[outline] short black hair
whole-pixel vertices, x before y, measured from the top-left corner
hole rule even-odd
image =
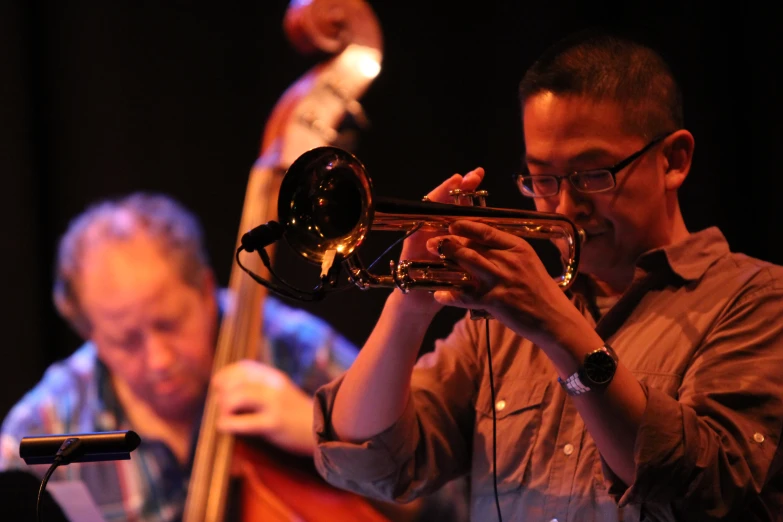
[[[521,106],[531,97],[547,91],[560,96],[580,96],[597,101],[614,101],[622,107],[626,117],[624,123],[630,132],[639,134],[648,139],[673,131],[684,126],[681,90],[669,66],[660,54],[649,47],[624,36],[598,28],[590,28],[571,35],[554,44],[528,69],[520,84],[519,93]]]

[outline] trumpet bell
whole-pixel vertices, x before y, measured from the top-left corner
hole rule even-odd
[[[278,218],[285,231],[284,237],[291,247],[306,259],[320,265],[329,251],[335,251],[347,259],[364,240],[371,227],[374,207],[372,183],[364,167],[355,156],[340,148],[324,146],[313,149],[298,157],[289,168],[282,182],[278,199]]]

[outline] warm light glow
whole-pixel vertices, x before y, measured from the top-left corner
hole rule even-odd
[[[379,74],[380,70],[380,63],[372,57],[365,55],[360,57],[357,61],[357,67],[360,72],[366,77],[370,79],[375,78]]]
[[[380,60],[380,53],[375,49],[353,44],[348,46],[342,55],[341,60],[344,60],[345,65],[356,71],[363,76],[369,79],[375,78],[380,72],[381,67]]]

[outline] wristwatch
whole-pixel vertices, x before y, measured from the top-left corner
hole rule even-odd
[[[570,395],[579,395],[592,390],[602,390],[606,388],[612,380],[616,370],[618,358],[614,350],[607,344],[600,348],[586,355],[583,365],[573,374],[564,381],[558,377],[558,381],[564,389]]]

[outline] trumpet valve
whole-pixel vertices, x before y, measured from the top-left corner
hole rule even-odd
[[[406,260],[400,260],[398,264],[391,260],[390,265],[391,276],[396,287],[405,293],[413,289],[419,289],[431,291],[467,287],[472,286],[473,280],[471,276],[462,270],[452,261]]]
[[[474,191],[464,191],[460,189],[454,189],[448,192],[452,199],[454,204],[461,205],[477,206],[486,207],[486,199],[488,196],[488,191],[484,190]]]

